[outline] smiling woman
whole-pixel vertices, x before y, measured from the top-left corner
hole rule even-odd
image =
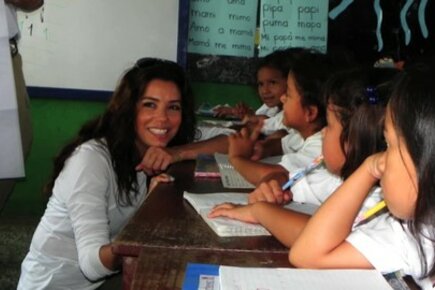
[[[50,196],[45,213],[34,234],[29,252],[23,262],[18,289],[64,288],[79,289],[94,289],[100,286],[107,277],[115,273],[120,265],[119,259],[111,251],[111,241],[147,197],[147,174],[136,169],[141,160],[150,160],[155,164],[162,162],[166,146],[185,144],[193,140],[194,134],[193,100],[190,86],[181,67],[173,62],[152,58],[146,58],[140,60],[124,74],[107,108],[102,115],[84,125],[75,139],[63,148],[54,163],[54,172],[45,190]]]

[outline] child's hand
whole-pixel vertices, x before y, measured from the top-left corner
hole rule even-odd
[[[245,116],[253,114],[253,112],[252,110],[249,106],[242,102],[241,102],[237,104],[236,104],[234,108],[233,112],[235,116],[241,119],[243,119]]]
[[[254,145],[253,152],[252,157],[251,155],[251,160],[256,161],[260,160],[264,155],[264,145],[265,141],[263,140],[257,140]]]
[[[179,161],[178,155],[172,153],[167,149],[169,148],[150,146],[146,151],[142,160],[136,167],[136,171],[142,171],[148,175],[154,175],[159,174],[165,170],[166,170],[169,165],[175,162]]]
[[[254,191],[249,194],[248,199],[248,203],[253,203],[263,201],[276,204],[284,204],[288,202],[292,199],[292,195],[290,191],[283,191],[281,186],[277,180],[273,179],[268,181],[262,182]]]
[[[228,154],[230,158],[234,157],[238,157],[249,158],[251,157],[254,151],[254,146],[260,134],[260,130],[254,130],[250,133],[247,128],[243,128],[238,132],[230,135],[228,139],[229,141],[229,145]]]
[[[163,173],[159,175],[154,177],[151,179],[148,192],[151,192],[158,184],[162,182],[165,183],[169,183],[174,181],[174,177],[171,176],[165,173]]]
[[[374,154],[367,158],[366,162],[369,173],[376,179],[380,179],[382,176],[384,172],[385,168],[385,152],[381,152],[381,153]]]
[[[208,215],[209,218],[222,217],[227,217],[233,219],[239,220],[245,222],[252,223],[256,224],[259,223],[252,214],[251,209],[252,205],[244,205],[229,203],[224,203],[214,207]]]
[[[213,110],[215,114],[215,116],[219,117],[232,116],[233,116],[235,112],[234,113],[235,109],[234,108],[227,106],[221,106],[214,109]]]

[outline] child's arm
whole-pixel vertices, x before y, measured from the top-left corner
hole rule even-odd
[[[250,132],[249,132],[247,128],[243,128],[237,133],[230,135],[228,139],[229,145],[228,153],[230,162],[241,175],[252,184],[256,185],[266,176],[274,172],[285,172],[285,170],[282,166],[278,165],[265,164],[260,162],[254,161],[250,159],[254,152],[254,147],[261,130],[261,123]]]
[[[222,216],[251,223],[257,223],[263,226],[284,245],[288,247],[292,245],[303,229],[308,221],[310,216],[292,211],[269,203],[259,202],[258,203],[241,206],[228,203],[219,205],[210,212],[209,217],[212,218]]]
[[[255,185],[258,185],[264,177],[268,175],[274,174],[287,173],[286,169],[279,165],[272,164],[268,164],[256,161],[250,160],[249,158],[239,157],[231,157],[230,155],[229,159],[231,163],[238,172],[249,182]]]
[[[354,220],[362,204],[370,190],[378,180],[379,172],[382,165],[382,153],[369,157],[327,200],[318,210],[308,223],[295,243],[289,254],[290,262],[297,267],[312,268],[374,268],[363,255],[345,240],[351,231]]]

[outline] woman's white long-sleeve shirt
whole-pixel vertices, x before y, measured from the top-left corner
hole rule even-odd
[[[107,148],[93,139],[79,146],[66,162],[64,167],[56,180],[47,208],[35,232],[31,243],[29,252],[23,262],[21,276],[19,282],[18,289],[94,289],[100,286],[106,276],[115,273],[104,267],[99,257],[99,251],[102,246],[110,243],[114,237],[123,227],[145,199],[147,190],[146,181],[146,175],[139,171],[137,175],[139,193],[132,206],[121,207],[117,202],[118,191],[116,181],[116,177]]]

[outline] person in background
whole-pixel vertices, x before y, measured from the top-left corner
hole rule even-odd
[[[435,183],[434,179],[435,173],[435,83],[432,78],[435,73],[434,63],[407,64],[394,83],[386,114],[384,135],[387,143],[386,151],[368,157],[358,169],[327,200],[309,221],[295,242],[289,254],[291,264],[303,268],[346,268],[375,269],[383,273],[400,271],[404,274],[412,276],[423,290],[434,289],[435,265]],[[363,202],[372,187],[380,182],[388,212],[378,216],[369,221],[354,228],[353,223]]]
[[[120,258],[112,253],[111,241],[123,227],[146,198],[152,188],[148,188],[149,177],[141,171],[137,172],[135,168],[142,159],[147,159],[152,163],[159,162],[158,155],[164,147],[184,144],[193,141],[195,126],[193,98],[191,88],[182,68],[174,62],[152,58],[145,58],[140,60],[124,74],[103,114],[83,126],[75,139],[66,145],[55,159],[53,174],[45,190],[50,196],[46,210],[33,236],[29,251],[22,264],[18,289],[95,289],[101,285],[107,277],[119,271],[121,264]],[[171,181],[170,176],[162,176],[159,181]]]
[[[216,115],[219,117],[223,117],[228,115],[237,117],[244,120],[244,122],[255,121],[272,117],[282,110],[282,104],[280,101],[280,97],[285,91],[287,86],[286,81],[292,57],[293,58],[292,51],[297,49],[287,49],[285,50],[277,50],[260,59],[257,65],[256,73],[257,91],[262,104],[255,112],[247,105],[243,103],[239,103],[234,107],[221,106],[215,109]]]
[[[30,105],[22,69],[22,59],[19,53],[17,43],[20,37],[16,12],[17,8],[24,11],[32,11],[37,9],[43,5],[44,1],[42,0],[4,0],[6,11],[6,18],[8,29],[9,40],[11,52],[11,58],[13,70],[18,109],[20,130],[22,147],[24,158],[26,158],[30,151],[33,137],[31,120]],[[0,179],[0,198],[5,200],[8,198],[12,191],[16,182],[16,179]],[[4,204],[0,202],[0,210]]]

